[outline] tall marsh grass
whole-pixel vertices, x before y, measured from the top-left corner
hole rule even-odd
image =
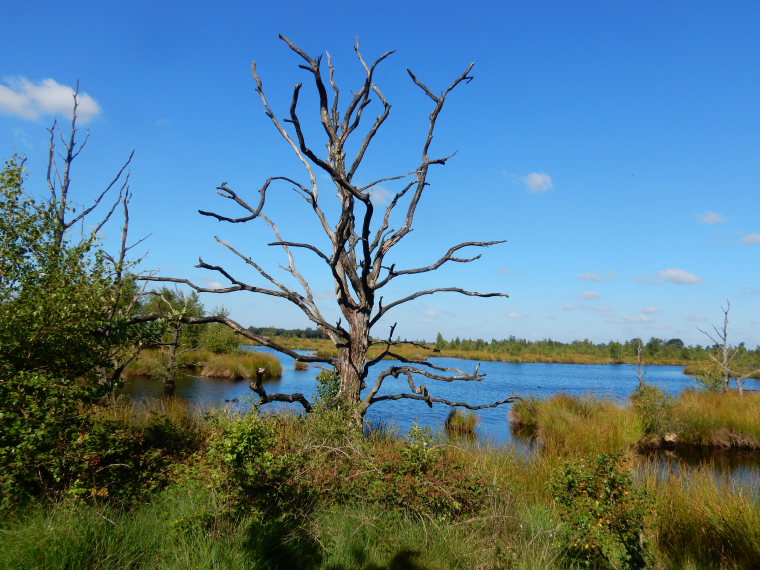
[[[205,363],[201,371],[201,376],[212,378],[221,378],[235,380],[255,378],[257,369],[266,368],[264,378],[274,379],[282,377],[282,366],[277,358],[270,354],[252,351],[238,354],[223,354],[215,356]]]
[[[633,409],[621,407],[612,402],[590,396],[576,398],[561,393],[546,400],[526,399],[515,403],[512,414],[513,421],[528,426],[535,426],[537,440],[545,452],[563,455],[585,455],[597,453],[615,453],[624,452],[640,440],[644,433],[642,422]]]
[[[644,469],[642,477],[645,486],[655,500],[656,522],[653,528],[662,566],[672,568],[757,568],[760,563],[760,504],[758,500],[759,487],[757,481],[752,485],[733,483],[717,479],[711,467],[707,465],[701,468],[662,475],[657,465],[652,464]]]
[[[688,390],[683,392],[675,402],[673,412],[682,429],[678,436],[681,442],[697,445],[724,448],[739,448],[760,449],[760,394],[746,391],[743,396],[734,390],[723,393],[706,390],[702,391]]]

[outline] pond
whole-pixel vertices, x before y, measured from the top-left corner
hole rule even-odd
[[[562,392],[572,395],[590,394],[625,402],[638,384],[635,365],[596,365],[482,362],[479,369],[488,375],[480,382],[444,382],[424,379],[432,396],[478,404],[492,403],[511,395],[546,397]],[[244,408],[253,394],[245,380],[237,382],[193,376],[183,376],[177,379],[175,396],[205,406],[233,405]],[[441,430],[450,408],[437,403],[430,409],[424,402],[409,400],[379,402],[368,409],[367,420],[406,431],[415,421],[436,430]],[[266,381],[265,386],[268,392],[302,392],[309,397],[315,393],[314,378],[320,369],[311,367],[303,371],[295,370],[294,359],[262,347],[255,347],[259,351],[275,354],[283,365],[282,379]],[[513,440],[508,419],[511,405],[477,411],[479,421],[477,432],[480,438],[496,444],[503,444]],[[644,378],[669,393],[677,394],[695,383],[677,366],[648,366]],[[149,378],[131,378],[124,385],[121,392],[136,398],[162,397],[162,382]],[[473,371],[478,363],[474,361],[441,357],[430,359],[435,365]],[[409,392],[406,378],[387,378],[380,394]],[[367,383],[370,387],[379,373],[397,362],[385,360],[371,373]],[[269,408],[290,408],[300,413],[301,407],[297,404],[272,403]]]
[[[432,396],[478,404],[492,403],[511,395],[548,397],[559,392],[577,396],[590,395],[626,403],[638,384],[636,365],[598,365],[482,362],[479,369],[488,375],[480,382],[444,382],[424,379]],[[756,482],[760,473],[760,457],[757,453],[734,454],[680,450],[676,451],[653,450],[649,455],[660,467],[663,473],[707,465],[721,478],[751,485]],[[255,397],[247,382],[189,376],[177,378],[175,396],[204,407],[230,406],[245,409]],[[423,402],[411,400],[382,401],[369,408],[367,421],[403,431],[408,430],[414,422],[441,431],[449,411],[447,406],[435,403],[431,409]],[[480,440],[496,445],[512,444],[528,452],[532,449],[527,438],[514,436],[510,428],[509,416],[511,403],[499,407],[477,411],[479,418],[477,433]],[[295,370],[294,359],[263,347],[248,348],[273,354],[282,362],[283,372],[281,379],[264,381],[268,392],[301,392],[311,399],[316,391],[314,378],[321,371],[314,366],[302,371]],[[646,366],[645,380],[666,392],[675,395],[695,385],[694,380],[684,374],[682,366]],[[162,382],[149,378],[130,378],[120,392],[135,398],[161,398],[163,393]],[[474,361],[439,357],[430,360],[438,366],[453,367],[472,372],[478,363]],[[379,394],[409,392],[405,378],[387,378]],[[303,412],[300,404],[275,403],[267,404],[267,409],[290,409],[297,413]],[[388,360],[375,367],[367,383],[370,387],[378,374],[396,362]],[[756,388],[757,381],[748,381],[748,388]]]

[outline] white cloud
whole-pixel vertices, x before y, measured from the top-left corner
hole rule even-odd
[[[525,316],[516,312],[511,312],[507,314],[507,317],[511,319],[520,319],[524,317]]]
[[[598,292],[589,290],[590,291],[583,291],[581,297],[584,299],[590,300],[593,299],[599,299],[601,296]]]
[[[394,194],[390,191],[386,189],[381,186],[376,186],[372,189],[370,199],[374,205],[384,205],[389,203]]]
[[[652,306],[647,306],[649,307],[645,307],[642,311],[642,313],[647,314],[653,314],[658,313],[662,310],[658,307]]]
[[[639,323],[652,322],[652,319],[645,315],[641,314],[636,316],[624,316],[623,319],[625,322],[632,323]]]
[[[609,279],[619,279],[619,276],[615,271],[611,270],[607,270],[605,273],[605,277]]]
[[[48,78],[35,83],[24,77],[7,77],[3,79],[5,85],[0,85],[0,111],[9,114],[32,120],[36,119],[43,115],[63,114],[71,117],[74,91],[72,87],[60,84],[53,79]],[[79,106],[77,112],[80,123],[89,122],[93,117],[101,112],[99,105],[89,94],[81,93],[78,96]]]
[[[659,279],[663,281],[668,281],[677,284],[695,284],[702,283],[704,279],[687,271],[680,269],[668,269],[658,272]]]
[[[573,310],[571,311],[577,310],[579,309],[578,305],[572,304],[564,304],[562,308],[564,309],[562,310]]]
[[[164,126],[169,124],[170,120],[167,118],[160,118],[154,122],[154,126]]]
[[[600,306],[598,307],[586,307],[590,310],[604,314],[612,314],[615,312],[614,311],[611,307],[607,306]]]
[[[510,275],[514,274],[515,273],[511,270],[505,267],[501,267],[498,269],[499,273]]]
[[[600,275],[595,273],[582,273],[577,276],[578,279],[590,281],[601,281],[601,278],[602,279]]]
[[[423,322],[428,323],[432,323],[434,318],[438,316],[439,312],[435,310],[427,310],[422,313],[423,317]]]
[[[534,194],[537,194],[545,192],[553,188],[553,180],[551,176],[542,172],[534,172],[523,177],[523,182],[529,191]]]
[[[725,217],[715,212],[709,211],[704,214],[705,215],[700,216],[700,220],[704,223],[709,224],[714,224],[723,222],[727,221]]]
[[[760,233],[754,233],[744,236],[740,241],[744,244],[755,244],[760,243]]]

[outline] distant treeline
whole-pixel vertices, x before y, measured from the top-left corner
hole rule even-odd
[[[257,327],[251,326],[247,329],[255,334],[270,337],[274,336],[295,338],[318,339],[328,339],[327,335],[318,330],[310,328],[302,329],[286,329],[274,327]]]
[[[532,341],[512,336],[506,339],[486,341],[482,339],[459,339],[447,340],[439,333],[436,338],[435,347],[441,350],[482,351],[514,356],[531,355],[557,356],[570,355],[585,355],[620,360],[636,358],[638,347],[642,348],[642,357],[646,359],[661,359],[696,360],[709,359],[708,354],[715,350],[714,346],[703,347],[699,345],[687,346],[681,339],[675,338],[667,340],[653,337],[646,341],[636,338],[623,342],[612,341],[596,344],[587,339],[565,343],[548,339],[537,341]],[[737,348],[742,359],[760,361],[760,346],[751,351],[741,343]]]

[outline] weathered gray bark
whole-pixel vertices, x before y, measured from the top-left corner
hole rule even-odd
[[[319,120],[326,139],[326,153],[319,155],[306,139],[298,110],[301,83],[295,86],[287,119],[279,119],[270,105],[254,62],[252,69],[257,91],[266,113],[280,135],[289,145],[305,169],[309,181],[303,184],[288,176],[269,177],[260,188],[258,204],[251,205],[224,182],[217,189],[218,194],[243,208],[244,216],[230,217],[206,210],[199,213],[229,223],[245,223],[260,217],[271,229],[276,239],[268,245],[282,248],[289,262],[283,268],[300,283],[301,291],[293,290],[231,244],[217,237],[217,241],[271,284],[271,288],[258,287],[241,280],[219,265],[210,265],[201,259],[198,266],[216,272],[229,282],[229,286],[215,289],[201,287],[183,279],[152,276],[150,280],[184,283],[200,292],[224,293],[235,291],[248,291],[286,300],[298,307],[338,348],[339,358],[305,357],[279,347],[270,339],[255,340],[302,360],[327,362],[333,365],[340,377],[338,403],[354,410],[356,419],[361,419],[370,405],[383,399],[409,398],[460,406],[465,404],[430,398],[425,386],[416,387],[411,377],[418,375],[441,381],[482,379],[482,374],[438,367],[426,361],[409,361],[394,352],[397,343],[392,340],[394,325],[386,342],[372,341],[371,329],[392,309],[422,296],[448,292],[477,297],[506,297],[505,292],[481,293],[454,287],[442,287],[414,292],[385,304],[379,292],[397,277],[434,271],[449,262],[466,263],[477,260],[480,256],[458,257],[458,252],[465,248],[484,248],[504,242],[499,241],[465,242],[452,246],[434,264],[402,270],[386,260],[391,250],[411,231],[417,207],[428,184],[427,177],[431,167],[445,164],[451,156],[431,157],[429,153],[439,116],[450,93],[458,86],[471,80],[472,63],[439,95],[435,94],[408,69],[412,81],[433,103],[426,135],[423,139],[420,162],[408,172],[384,177],[363,185],[355,183],[355,176],[371,143],[389,115],[391,106],[374,82],[375,68],[393,52],[384,53],[370,65],[363,59],[357,42],[355,50],[365,75],[363,83],[350,97],[343,112],[339,103],[341,92],[336,83],[332,58],[327,54],[327,80],[323,75],[322,57],[311,57],[284,36],[279,36],[304,63],[299,66],[310,74],[319,99]],[[275,184],[286,184],[307,202],[329,242],[329,249],[323,250],[312,244],[284,240],[276,224],[263,213],[268,192]],[[296,268],[293,250],[305,250],[321,259],[334,282],[337,303],[343,317],[335,324],[328,322],[321,313],[308,282]],[[321,205],[318,182],[324,175],[329,179],[340,201],[340,215],[331,223]],[[363,400],[362,393],[369,370],[386,357],[402,360],[404,366],[391,368],[380,375],[376,384]],[[377,393],[384,379],[408,375],[411,394],[378,397]],[[396,184],[400,187],[384,210],[377,212],[371,196],[380,184]],[[372,124],[358,141],[354,141],[373,98],[381,106]],[[368,351],[375,343],[382,346],[380,357],[368,359]],[[253,337],[239,325],[226,318],[221,320],[249,338]],[[398,207],[400,213],[398,230],[391,227],[392,216]],[[503,400],[483,407],[499,405],[508,400]]]

